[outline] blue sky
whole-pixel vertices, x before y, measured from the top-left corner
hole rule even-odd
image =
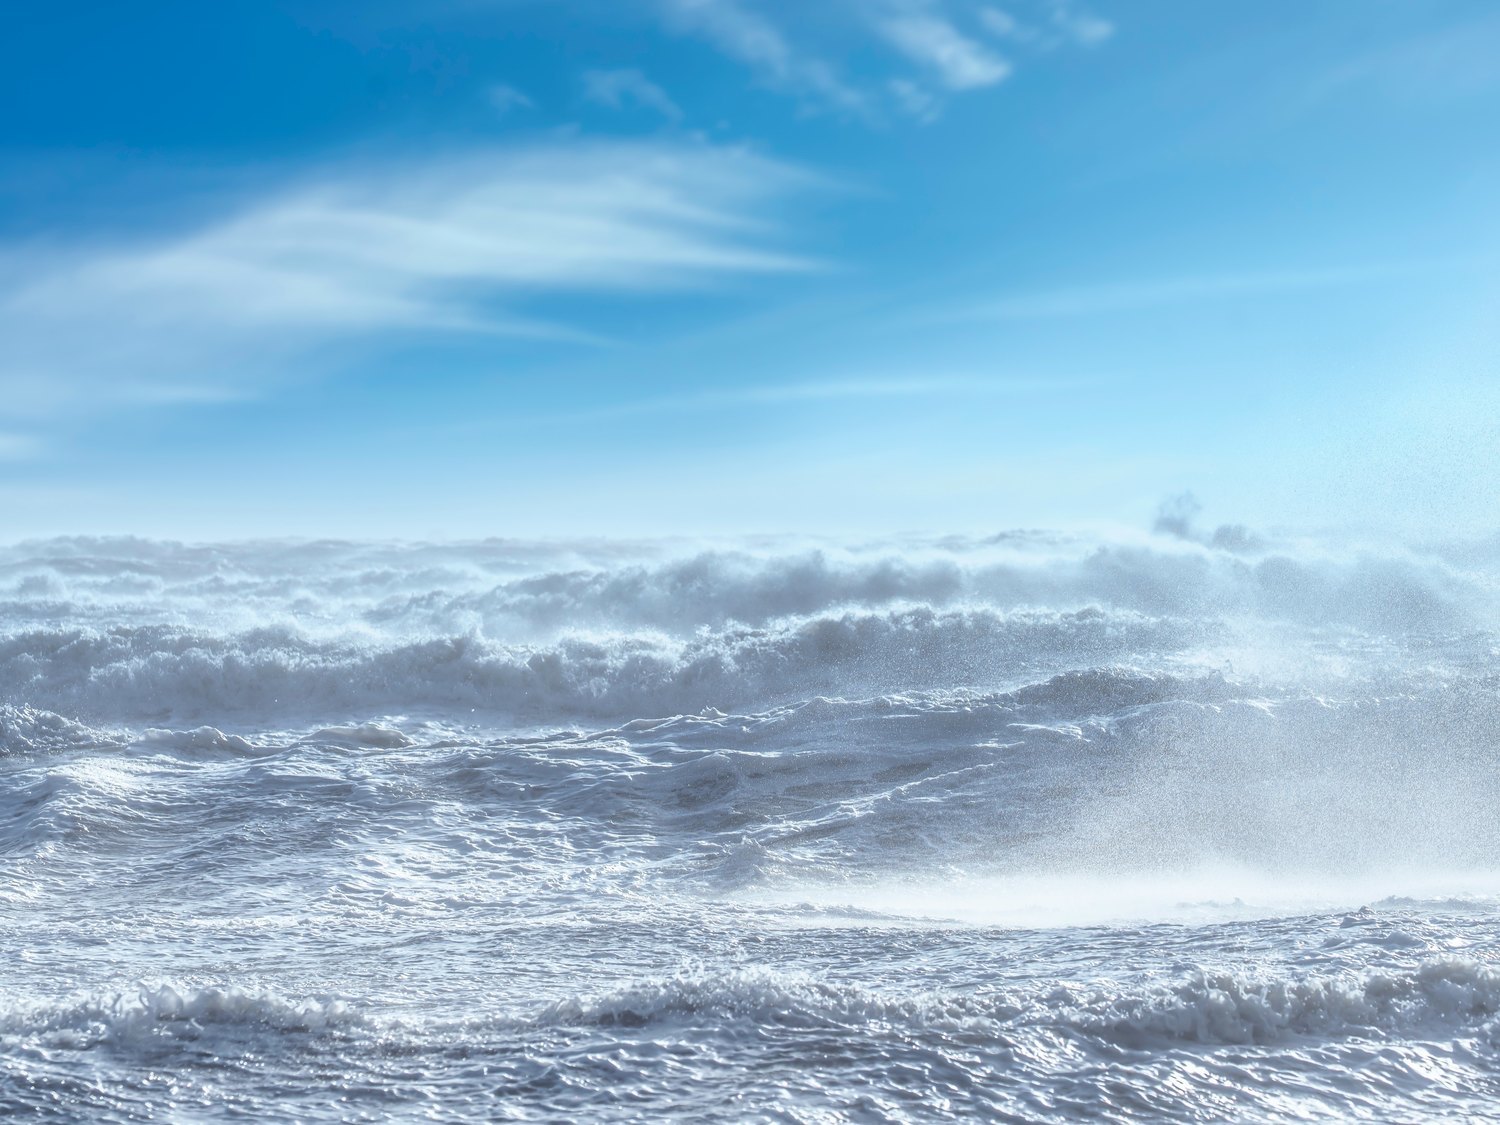
[[[9,13],[0,67],[0,486],[13,536],[108,531],[193,538],[272,534],[410,536],[938,530],[1147,521],[1160,498],[1190,488],[1215,519],[1294,527],[1396,528],[1410,535],[1493,533],[1500,493],[1500,269],[1500,8],[1477,0],[1307,0],[1242,4],[1155,0],[613,0],[402,0],[113,4],[57,2]]]

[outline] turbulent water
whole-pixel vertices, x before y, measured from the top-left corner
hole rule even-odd
[[[303,1120],[1109,1120],[1476,1119],[1500,1102],[1500,663],[1500,541],[1423,545],[1266,540],[1229,528],[1213,539],[1043,535],[839,544],[752,542],[185,545],[134,540],[54,540],[0,550],[0,1116],[100,1121],[292,1118]]]

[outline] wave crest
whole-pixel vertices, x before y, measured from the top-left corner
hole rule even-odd
[[[535,1024],[642,1027],[664,1023],[737,1020],[791,1027],[857,1028],[895,1024],[1014,1043],[1035,1034],[1070,1037],[1140,1048],[1178,1044],[1237,1045],[1280,1042],[1295,1038],[1452,1036],[1456,1033],[1489,1033],[1500,1010],[1500,971],[1476,960],[1450,958],[1427,961],[1410,970],[1295,977],[1195,969],[1172,981],[1134,986],[1062,987],[1031,996],[1013,993],[887,995],[854,985],[756,967],[721,971],[691,970],[591,997],[574,997],[550,1005],[535,1018]]]
[[[293,1000],[230,988],[205,987],[193,988],[159,982],[121,991],[81,995],[59,1004],[22,1004],[0,1012],[0,1035],[10,1039],[41,1038],[56,1046],[86,1048],[104,1044],[125,1044],[163,1038],[196,1038],[211,1028],[243,1028],[290,1032],[316,1032],[368,1026],[368,1018],[345,1001],[333,998]]]
[[[884,613],[847,613],[791,621],[764,628],[741,627],[679,639],[657,634],[574,636],[548,646],[508,645],[473,635],[442,637],[395,645],[314,640],[294,629],[268,628],[228,635],[157,626],[27,632],[0,641],[0,682],[16,701],[90,715],[153,720],[274,710],[283,714],[390,714],[422,709],[463,707],[517,715],[643,716],[673,714],[850,693],[1004,684],[1059,665],[1105,661],[1139,651],[1170,652],[1205,639],[1210,626],[1093,608],[1073,612],[973,609],[941,611],[918,607]]]

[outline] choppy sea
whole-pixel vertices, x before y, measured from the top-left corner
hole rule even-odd
[[[659,1121],[1500,1120],[1500,540],[1431,544],[1263,537],[1228,528],[1213,538],[1042,533],[852,541],[183,544],[113,538],[30,542],[0,550],[0,1117],[54,1121],[387,1120]]]

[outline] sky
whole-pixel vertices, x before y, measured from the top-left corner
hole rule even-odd
[[[133,5],[55,0],[9,11],[0,53],[0,493],[8,535],[129,534],[182,538],[972,532],[1022,526],[1147,525],[1162,498],[1192,491],[1211,521],[1465,538],[1496,533],[1500,515],[1500,9],[1490,0],[806,0],[165,0]]]

